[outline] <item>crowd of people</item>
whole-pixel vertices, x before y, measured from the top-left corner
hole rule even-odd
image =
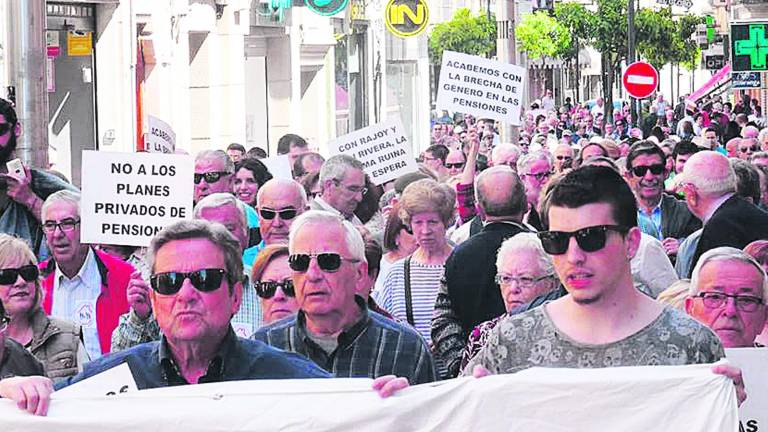
[[[27,167],[24,178],[0,172],[0,311],[0,394],[32,413],[45,414],[52,392],[127,362],[139,389],[243,379],[277,378],[368,377],[383,397],[406,386],[466,375],[512,373],[532,366],[585,368],[713,363],[725,357],[724,347],[759,347],[768,342],[768,128],[760,130],[760,107],[746,97],[735,107],[716,99],[670,107],[659,95],[636,127],[623,107],[612,112],[598,99],[594,105],[565,103],[557,109],[549,92],[527,110],[518,137],[501,143],[494,120],[444,115],[433,120],[430,146],[418,157],[419,169],[384,184],[373,184],[361,162],[344,154],[325,159],[297,134],[280,138],[277,153],[288,156],[294,178],[276,178],[260,160],[266,153],[236,144],[195,154],[193,218],[166,226],[146,248],[81,243],[80,193],[57,173]],[[11,159],[22,128],[11,104],[0,98],[0,163]],[[712,370],[733,379],[740,402],[747,396],[739,368],[721,364]]]

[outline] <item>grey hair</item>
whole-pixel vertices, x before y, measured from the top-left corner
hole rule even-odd
[[[491,160],[495,164],[499,158],[502,151],[507,150],[515,154],[516,159],[519,159],[522,154],[522,149],[518,145],[507,143],[501,143],[494,147],[491,153]]]
[[[527,233],[523,232],[509,238],[502,243],[497,253],[496,265],[497,271],[502,266],[504,262],[510,259],[510,254],[526,251],[534,252],[537,254],[539,266],[543,270],[545,274],[552,275],[555,273],[553,261],[549,254],[546,253],[539,239],[535,233]]]
[[[553,165],[553,161],[550,153],[545,150],[541,150],[523,155],[522,155],[517,162],[517,172],[525,176],[530,165],[536,161],[541,160],[546,160],[550,167],[554,166]]]
[[[294,180],[288,179],[283,179],[273,178],[264,183],[258,190],[256,200],[257,208],[261,204],[263,192],[266,188],[267,185],[272,184],[278,183],[282,185],[286,185],[294,188],[301,198],[301,202],[298,209],[299,210],[306,208],[308,199],[306,191],[302,185]]]
[[[329,158],[322,166],[319,175],[319,180],[322,185],[329,180],[343,180],[346,174],[348,169],[357,169],[363,172],[364,168],[362,163],[356,159],[348,155],[340,154]]]
[[[229,193],[214,193],[203,198],[194,206],[193,213],[193,217],[196,219],[202,219],[201,215],[203,210],[213,208],[218,208],[230,206],[234,206],[238,209],[238,213],[244,235],[247,237],[248,231],[246,204],[239,200]]]
[[[758,137],[759,144],[763,145],[762,144],[767,136],[768,136],[768,128],[764,128],[759,132]]]
[[[725,246],[711,249],[701,255],[692,272],[689,293],[691,297],[695,296],[699,291],[698,287],[699,283],[700,273],[704,265],[709,262],[722,261],[736,261],[752,265],[758,270],[763,280],[762,289],[762,300],[768,300],[768,280],[765,269],[752,257],[740,249]]]
[[[329,212],[320,210],[309,210],[298,217],[291,226],[289,236],[289,251],[292,255],[295,251],[295,239],[301,229],[306,225],[311,223],[327,227],[333,224],[342,227],[345,233],[345,241],[352,258],[363,262],[367,262],[365,256],[365,246],[361,235],[351,222]]]
[[[203,150],[196,154],[195,161],[206,160],[218,160],[223,163],[224,169],[227,173],[234,173],[235,169],[235,164],[223,150]]]
[[[75,206],[77,213],[77,217],[80,217],[80,207],[81,197],[80,193],[64,189],[56,192],[48,196],[43,203],[41,210],[41,218],[45,221],[45,216],[48,208],[53,204],[57,202],[65,202]]]
[[[156,270],[155,265],[158,251],[165,245],[173,241],[191,239],[205,239],[216,245],[224,256],[226,270],[228,275],[230,294],[233,290],[233,284],[243,280],[244,274],[241,247],[240,243],[223,225],[207,221],[203,219],[195,219],[191,220],[181,220],[165,227],[151,240],[147,255],[147,262],[153,274]]]

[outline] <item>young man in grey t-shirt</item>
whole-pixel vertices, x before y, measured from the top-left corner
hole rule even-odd
[[[673,365],[714,362],[724,356],[723,347],[712,331],[680,312],[667,308],[634,288],[631,273],[630,261],[638,249],[641,234],[637,226],[637,206],[633,193],[617,172],[607,167],[588,166],[570,172],[551,187],[542,204],[543,223],[551,230],[538,233],[544,248],[552,256],[556,272],[568,292],[565,296],[522,314],[503,318],[490,335],[487,343],[465,369],[465,374],[484,372],[483,368],[492,373],[512,373],[532,366],[585,368],[645,365]],[[731,377],[737,386],[740,399],[745,398],[740,371],[733,367],[717,366],[714,371]]]

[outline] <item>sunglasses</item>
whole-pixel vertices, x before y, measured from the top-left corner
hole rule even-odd
[[[0,125],[0,136],[4,135],[13,128],[14,125],[10,123],[3,123],[1,124]]]
[[[179,292],[183,284],[184,280],[189,279],[194,288],[202,292],[211,292],[217,290],[220,286],[224,276],[227,274],[226,270],[211,268],[188,272],[168,272],[155,274],[150,277],[150,285],[158,294],[167,295],[173,295]]]
[[[465,163],[446,163],[445,166],[449,169],[459,169],[464,167]]]
[[[263,208],[258,211],[262,217],[267,220],[271,220],[274,219],[276,215],[279,215],[282,220],[290,220],[294,218],[297,214],[297,209],[292,209],[274,210],[266,208]]]
[[[14,268],[0,269],[0,285],[10,285],[16,282],[20,275],[25,282],[34,282],[39,276],[39,272],[38,267],[32,264],[27,265],[19,268]]]
[[[549,255],[560,255],[566,253],[568,249],[571,237],[575,238],[579,247],[585,252],[596,252],[604,247],[607,239],[607,231],[615,231],[623,234],[627,232],[628,228],[616,225],[601,225],[581,229],[573,232],[553,231],[544,231],[537,234],[542,243],[543,248]]]
[[[229,172],[225,172],[219,171],[219,172],[197,173],[194,174],[194,183],[199,184],[204,178],[206,183],[210,184],[218,182],[223,176],[230,174]]]
[[[744,153],[748,151],[750,151],[754,152],[759,151],[759,147],[757,146],[753,146],[751,147],[746,147],[740,148],[740,152]]]
[[[632,172],[635,177],[644,177],[649,170],[653,175],[660,175],[664,172],[665,166],[660,164],[659,165],[645,166],[640,166],[632,167]]]
[[[555,157],[557,158],[555,159],[560,160],[572,160],[572,157],[569,156],[559,155]]]
[[[302,272],[306,272],[309,267],[310,262],[313,257],[317,259],[317,263],[320,269],[325,272],[334,272],[339,270],[343,260],[347,260],[353,262],[357,261],[344,258],[336,253],[321,253],[319,254],[294,254],[289,256],[289,266],[293,271]]]
[[[285,295],[291,297],[295,297],[295,292],[292,279],[286,279],[282,282],[270,281],[258,281],[254,283],[257,295],[264,299],[269,299],[274,296],[278,287],[280,287]]]

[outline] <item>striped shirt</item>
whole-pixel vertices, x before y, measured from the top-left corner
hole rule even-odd
[[[427,265],[411,260],[410,267],[410,275],[412,308],[414,321],[413,326],[425,339],[429,344],[431,341],[431,324],[440,282],[444,272],[444,265]],[[403,322],[407,322],[405,291],[405,259],[402,259],[393,264],[385,279],[383,286],[373,292],[372,296],[378,305]]]
[[[356,296],[356,300],[363,313],[362,318],[348,329],[341,332],[337,337],[338,344],[332,352],[328,353],[310,337],[306,328],[306,316],[301,310],[295,315],[283,319],[264,327],[255,333],[252,338],[266,343],[274,347],[303,355],[339,378],[362,377],[374,378],[386,375],[394,375],[407,378],[412,385],[436,381],[434,362],[425,341],[411,328],[388,319],[374,312],[368,310],[363,299]]]

